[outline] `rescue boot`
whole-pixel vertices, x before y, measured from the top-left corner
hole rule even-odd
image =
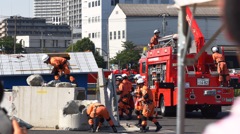
[[[127,120],[131,120],[132,118],[132,113],[130,109],[129,112],[127,115],[128,116]]]
[[[94,127],[92,124],[90,127],[90,132],[94,133],[95,132]]]
[[[142,121],[143,120],[139,119],[137,124],[134,125],[140,128],[141,127],[141,123]]]
[[[146,126],[142,126],[140,129],[140,133],[146,133],[147,129],[146,131]]]
[[[117,130],[115,126],[113,124],[112,129],[114,133],[117,133]]]
[[[160,122],[155,122],[157,123],[153,123],[156,125],[156,129],[155,132],[157,132],[163,127],[158,123]]]

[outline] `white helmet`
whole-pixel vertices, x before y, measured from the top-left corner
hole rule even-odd
[[[137,80],[141,78],[142,78],[140,74],[136,74],[134,77],[135,80]]]
[[[121,76],[117,76],[116,79],[117,81],[121,81],[122,79],[122,77]]]
[[[214,46],[213,48],[212,46],[212,52],[215,53],[213,52],[218,52],[218,48]]]
[[[157,29],[155,31],[154,29],[154,34],[159,33],[161,32]]]
[[[42,61],[45,62],[49,59],[49,56],[46,54],[45,53],[42,57]]]
[[[141,78],[137,80],[137,84],[143,84],[144,82],[145,81]]]
[[[122,74],[122,78],[126,78],[127,76],[127,74]]]

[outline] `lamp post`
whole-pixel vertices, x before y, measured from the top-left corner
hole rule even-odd
[[[106,54],[107,58],[107,69],[109,69],[109,53],[108,53],[104,50],[100,48],[96,48],[97,51],[101,50]]]
[[[162,24],[162,28],[163,36],[165,36],[166,32],[166,28],[167,24],[166,17],[171,16],[167,13],[164,13],[159,15],[163,17]]]

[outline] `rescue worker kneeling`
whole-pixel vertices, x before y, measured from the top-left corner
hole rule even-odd
[[[138,101],[142,101],[143,106],[142,117],[142,122],[141,126],[142,124],[141,132],[146,132],[147,120],[147,119],[151,121],[156,125],[156,128],[155,132],[159,131],[162,127],[159,123],[160,122],[157,122],[156,118],[153,117],[154,111],[155,106],[153,102],[153,96],[152,92],[148,87],[144,85],[144,81],[143,79],[139,79],[138,78],[137,83],[142,93],[142,98]]]
[[[62,57],[50,57],[46,54],[45,53],[42,57],[42,60],[44,63],[52,65],[54,67],[52,71],[53,76],[54,74],[54,78],[55,80],[59,80],[59,79],[62,74],[63,71],[65,75],[65,78],[69,80],[71,83],[75,83],[76,85],[75,78],[72,76],[70,76],[70,70],[68,66],[68,62],[67,59],[66,59]]]
[[[94,128],[94,123],[97,123],[95,122],[94,122],[94,118],[99,118],[99,124],[95,124],[96,127],[97,125],[99,129],[104,121],[105,118],[107,122],[108,121],[109,124],[112,128],[114,133],[117,133],[117,130],[113,123],[113,120],[112,122],[110,115],[109,117],[109,112],[108,112],[106,107],[102,104],[97,102],[98,103],[94,103],[90,104],[90,105],[87,109],[87,115],[89,119],[88,122],[90,126],[91,130],[91,132],[95,132],[96,130],[96,128]]]

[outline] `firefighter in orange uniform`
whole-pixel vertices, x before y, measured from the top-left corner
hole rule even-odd
[[[148,87],[144,85],[144,81],[143,79],[139,79],[138,78],[137,83],[142,93],[142,96],[141,100],[143,105],[142,118],[142,124],[141,124],[142,126],[140,130],[142,131],[140,132],[146,132],[147,120],[147,119],[151,121],[156,125],[156,129],[155,132],[159,131],[162,127],[156,119],[156,118],[153,117],[154,111],[155,106],[153,102],[153,96],[152,92]]]
[[[154,45],[155,45],[159,44],[158,39],[160,38],[159,33],[160,35],[160,31],[157,29],[155,30],[154,31],[154,35],[150,40],[150,44],[149,45],[150,49],[153,49]]]
[[[229,87],[230,82],[230,78],[229,73],[226,62],[225,63],[225,59],[223,55],[219,53],[219,51],[217,47],[212,47],[212,53],[213,51],[212,57],[215,63],[216,65],[217,63],[217,70],[219,74],[219,81],[222,87],[223,85],[224,87],[225,83],[227,83]]]
[[[95,132],[94,123],[97,123],[92,120],[95,118],[99,118],[99,124],[96,124],[95,126],[98,126],[99,129],[104,121],[105,118],[106,122],[107,120],[110,126],[111,126],[114,133],[117,133],[117,130],[113,123],[113,120],[112,122],[110,115],[109,117],[109,112],[108,112],[106,107],[102,104],[97,102],[98,103],[94,103],[90,104],[90,105],[87,109],[87,115],[89,119],[88,122],[90,126],[91,130],[91,132]]]
[[[128,119],[131,119],[132,117],[132,115],[130,114],[132,114],[130,105],[129,104],[129,97],[131,96],[130,92],[131,94],[131,84],[130,86],[127,80],[126,81],[125,75],[127,76],[126,74],[121,76],[123,76],[123,81],[119,84],[119,88],[117,90],[117,94],[121,96],[120,97],[118,102],[118,106],[119,116],[121,120],[123,117],[123,113],[127,114],[128,115]]]
[[[46,54],[42,56],[42,60],[44,63],[52,65],[54,67],[52,71],[52,74],[54,74],[54,78],[55,80],[59,80],[59,79],[62,74],[63,71],[65,75],[65,78],[69,80],[70,82],[75,83],[76,83],[75,80],[76,79],[72,76],[70,76],[70,70],[68,66],[68,62],[67,59],[66,59],[62,57],[50,57]]]
[[[142,116],[142,112],[143,106],[142,108],[142,103],[143,102],[139,101],[142,97],[142,94],[140,89],[137,85],[136,87],[136,88],[134,92],[135,102],[135,114],[137,115],[138,123],[134,125],[136,125],[138,127],[142,126],[141,125],[142,119],[141,121]],[[134,77],[135,83],[137,84],[137,80],[141,78],[143,78],[138,74],[137,73]]]

